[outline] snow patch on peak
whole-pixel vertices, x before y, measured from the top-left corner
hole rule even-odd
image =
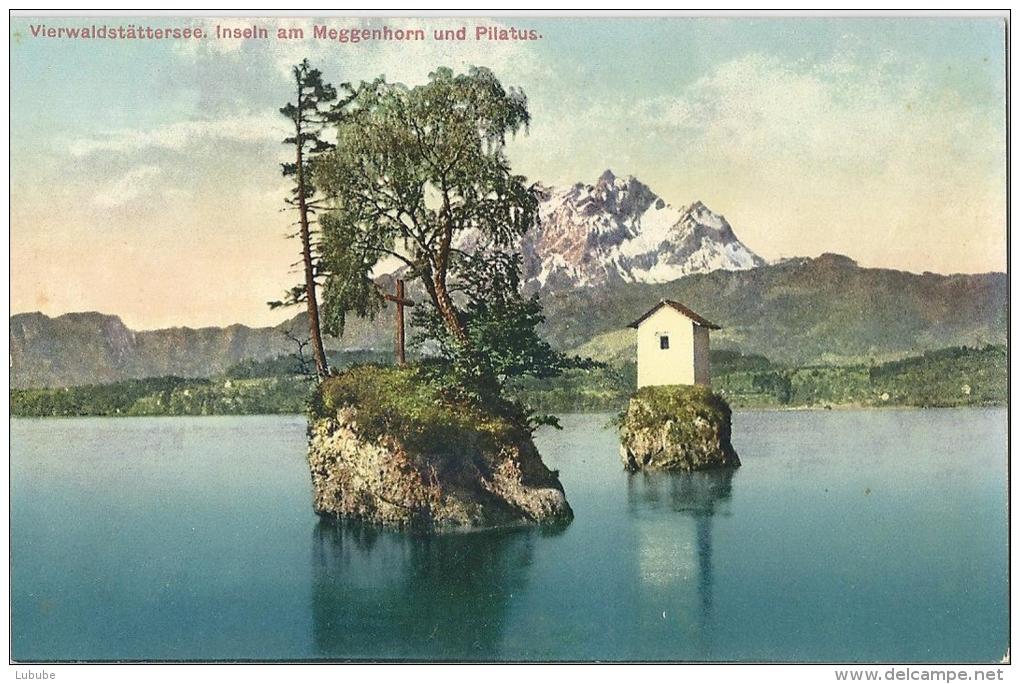
[[[607,168],[593,185],[578,183],[565,190],[550,189],[540,204],[540,224],[522,239],[524,288],[531,291],[571,287],[598,286],[614,281],[655,283],[673,280],[687,275],[720,269],[739,270],[760,266],[766,263],[737,239],[725,217],[712,211],[700,200],[678,208],[667,202],[634,176],[620,177]]]

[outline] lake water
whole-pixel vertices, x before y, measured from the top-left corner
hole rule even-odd
[[[536,439],[548,465],[559,470],[577,519],[564,530],[464,534],[427,538],[321,523],[312,512],[302,417],[248,417],[12,420],[11,431],[12,656],[19,660],[314,660],[321,659],[807,661],[997,661],[1007,652],[1007,560],[1006,411],[969,409],[735,413],[734,444],[745,465],[734,474],[657,475],[623,473],[608,415],[565,415],[563,431],[543,430]]]

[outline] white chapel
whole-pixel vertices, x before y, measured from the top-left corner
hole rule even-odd
[[[710,385],[709,344],[709,331],[721,328],[676,301],[663,299],[629,326],[637,329],[637,362],[638,388],[653,385]]]

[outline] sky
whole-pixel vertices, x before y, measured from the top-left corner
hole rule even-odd
[[[297,281],[298,242],[286,239],[292,217],[281,211],[287,186],[279,171],[287,122],[277,110],[293,98],[290,66],[307,56],[333,84],[382,76],[414,86],[438,66],[491,68],[505,85],[524,89],[533,123],[507,147],[515,171],[550,186],[594,181],[605,169],[639,178],[672,205],[701,201],[726,217],[744,244],[768,260],[836,251],[866,266],[944,273],[1006,270],[1005,54],[1003,21],[996,18],[511,18],[391,19],[41,18],[19,17],[11,20],[11,313],[93,311],[117,314],[134,330],[182,325],[275,324],[295,312],[272,311],[265,305]],[[215,28],[268,27],[269,40],[73,40],[33,36],[32,25],[53,27],[140,25]],[[315,23],[335,27],[425,28],[428,41],[343,43],[312,38]],[[476,26],[535,29],[538,40],[497,42],[472,40]],[[433,28],[468,29],[464,42],[431,40]],[[304,28],[305,40],[276,40],[277,28]]]

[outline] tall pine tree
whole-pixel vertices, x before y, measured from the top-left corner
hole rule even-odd
[[[316,200],[316,189],[312,181],[311,164],[315,156],[334,149],[334,145],[321,138],[324,126],[334,120],[337,91],[332,85],[324,82],[320,71],[311,67],[307,58],[292,69],[296,91],[296,103],[288,103],[279,111],[293,123],[295,134],[284,139],[283,143],[292,146],[294,151],[294,162],[281,164],[283,176],[294,178],[294,185],[286,202],[298,212],[296,237],[300,238],[304,281],[289,290],[283,300],[268,303],[272,308],[294,305],[304,302],[307,308],[309,323],[309,336],[317,375],[320,379],[328,375],[329,369],[323,344],[319,308],[316,292],[317,278],[322,275],[313,240],[312,220],[320,207]]]

